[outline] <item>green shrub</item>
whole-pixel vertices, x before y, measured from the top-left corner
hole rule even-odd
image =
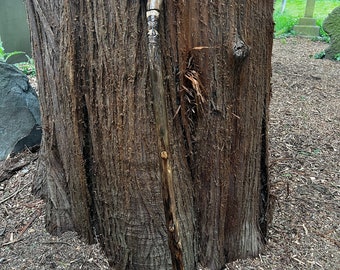
[[[274,29],[275,35],[276,37],[281,36],[285,34],[293,34],[293,28],[296,23],[297,23],[298,19],[298,18],[288,14],[289,15],[282,16],[279,12],[275,12],[274,15],[274,19],[275,25]]]
[[[17,63],[14,65],[19,68],[24,74],[34,76],[36,75],[35,64],[33,58],[32,58],[27,55],[25,55],[27,59],[27,62],[23,62]]]
[[[334,60],[339,61],[340,61],[340,53],[338,53],[334,56]]]
[[[7,62],[9,58],[16,55],[20,55],[24,54],[28,60],[25,62],[16,63],[15,66],[19,68],[21,71],[27,75],[30,75],[35,76],[36,74],[34,62],[34,60],[26,54],[24,53],[26,52],[19,51],[15,51],[7,53],[4,48],[3,45],[1,38],[0,36],[0,61],[5,62]]]
[[[295,0],[287,1],[285,9],[281,15],[281,5],[283,0],[280,1],[275,1],[274,7],[275,11],[274,13],[275,31],[275,37],[278,37],[290,35],[294,35],[293,29],[294,25],[298,23],[299,19],[304,16],[305,9],[306,5],[306,0]],[[320,0],[315,2],[314,18],[316,19],[316,23],[320,28],[320,32],[321,40],[325,41],[329,41],[329,37],[325,32],[322,27],[323,21],[334,8],[340,5],[340,0]]]
[[[1,38],[0,36],[0,61],[5,62],[7,62],[9,58],[15,55],[25,54],[24,53],[24,52],[19,51],[9,52],[11,53],[6,53],[4,48],[3,45]]]
[[[325,51],[321,51],[321,52],[315,54],[314,57],[316,59],[323,59],[325,56]]]

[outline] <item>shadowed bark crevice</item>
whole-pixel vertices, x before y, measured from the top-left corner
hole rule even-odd
[[[89,211],[89,227],[90,229],[88,239],[92,244],[95,237],[96,232],[99,231],[98,224],[98,217],[95,205],[95,200],[97,199],[95,186],[96,176],[94,163],[93,156],[93,144],[91,134],[89,119],[88,112],[85,99],[83,101],[84,106],[83,110],[84,142],[82,152],[84,162],[84,166],[86,181],[87,186],[88,196],[87,202]]]

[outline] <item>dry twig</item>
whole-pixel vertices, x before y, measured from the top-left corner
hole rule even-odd
[[[19,193],[29,185],[32,183],[28,183],[26,184],[21,188],[16,191],[7,197],[1,200],[0,203],[1,204],[5,202],[15,196]]]
[[[2,246],[8,246],[8,245],[16,243],[24,239],[21,238],[22,236],[32,224],[36,218],[40,216],[41,214],[41,210],[39,209],[37,210],[36,210],[34,214],[28,222],[22,229],[15,240],[10,241],[6,243],[3,243]]]

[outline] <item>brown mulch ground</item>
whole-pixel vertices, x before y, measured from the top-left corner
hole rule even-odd
[[[273,95],[271,103],[270,136],[270,174],[272,182],[272,192],[276,199],[273,223],[270,227],[269,243],[260,257],[227,264],[227,269],[340,269],[340,200],[340,68],[340,63],[327,60],[316,60],[311,56],[327,47],[327,44],[298,38],[274,40],[273,59]],[[36,166],[37,153],[25,154],[0,163],[0,269],[108,269],[108,263],[97,245],[88,246],[78,238],[76,234],[69,232],[59,237],[53,237],[44,230],[44,202],[30,195],[30,186]],[[18,169],[12,177],[11,172],[16,166]]]

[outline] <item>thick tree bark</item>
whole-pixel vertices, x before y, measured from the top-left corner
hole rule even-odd
[[[35,190],[42,190],[47,200],[47,229],[54,234],[67,230],[75,230],[91,241],[99,239],[114,269],[195,269],[201,266],[219,270],[227,260],[258,255],[264,243],[267,225],[268,191],[267,152],[267,129],[270,89],[273,1],[254,0],[235,1],[164,1],[160,18],[161,71],[165,96],[168,138],[168,147],[162,151],[161,133],[157,131],[157,110],[155,93],[151,91],[147,32],[146,1],[114,1],[108,0],[82,1],[26,0],[32,36],[33,49],[36,62],[42,110],[44,135]],[[173,193],[170,201],[164,186],[162,168],[170,168]],[[171,211],[174,211],[176,222],[172,223]]]

